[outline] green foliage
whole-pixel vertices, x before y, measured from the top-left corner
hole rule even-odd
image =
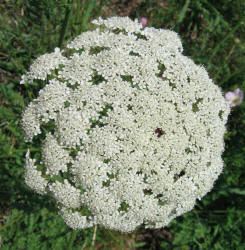
[[[175,220],[165,229],[148,231],[140,228],[135,234],[123,235],[98,228],[94,245],[92,241],[94,229],[80,230],[70,230],[57,214],[52,201],[36,194],[24,184],[24,156],[28,146],[24,141],[20,124],[21,114],[27,104],[38,95],[39,89],[44,85],[45,81],[35,82],[27,86],[19,85],[20,77],[28,68],[34,58],[53,49],[92,27],[88,22],[99,16],[117,15],[121,13],[128,13],[131,18],[147,17],[149,26],[172,29],[178,32],[183,42],[184,54],[190,56],[196,63],[205,65],[215,83],[219,85],[224,92],[235,89],[239,87],[245,91],[245,63],[244,59],[245,51],[245,2],[241,0],[201,0],[197,1],[157,0],[148,1],[142,0],[135,5],[134,1],[120,1],[119,6],[117,1],[43,0],[8,0],[0,3],[0,142],[0,218],[1,249],[110,249],[114,248],[123,249],[245,249],[245,205],[244,201],[245,187],[245,103],[233,109],[227,125],[227,132],[225,136],[225,151],[223,155],[225,166],[223,173],[217,181],[213,190],[202,200],[198,202],[194,210]],[[30,150],[33,155],[39,157],[40,145],[38,139]],[[94,75],[93,84],[98,84],[103,80],[100,75]],[[110,108],[109,104],[102,112],[101,116],[105,115]],[[159,77],[164,70],[159,64]],[[127,210],[127,204],[122,204],[122,210]],[[99,53],[101,48],[95,48],[94,53]],[[51,123],[42,129],[50,129]],[[130,77],[126,76],[124,80],[131,81]],[[194,109],[199,108],[194,103]],[[138,56],[132,52],[131,56]]]

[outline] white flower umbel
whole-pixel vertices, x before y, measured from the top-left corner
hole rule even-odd
[[[142,224],[147,228],[158,228],[166,226],[172,219],[192,209],[197,201],[213,188],[214,183],[222,171],[223,163],[221,156],[224,149],[223,136],[225,132],[225,126],[230,109],[220,90],[212,81],[203,67],[195,65],[193,61],[182,54],[182,46],[177,34],[173,31],[144,27],[137,21],[132,21],[126,17],[115,17],[104,20],[100,18],[94,21],[95,30],[85,32],[70,42],[64,50],[56,49],[54,53],[43,55],[36,60],[22,79],[21,83],[44,80],[48,82],[26,109],[23,115],[22,122],[26,141],[30,142],[34,139],[42,142],[42,155],[43,175],[35,168],[34,161],[27,153],[25,181],[35,191],[41,194],[49,194],[55,200],[66,223],[74,229],[90,227],[97,224],[109,229],[130,232]]]
[[[65,179],[63,184],[62,182],[56,181],[53,183],[49,185],[49,190],[52,195],[58,203],[60,203],[64,206],[70,208],[76,208],[80,207],[81,204],[80,199],[81,201],[80,195],[80,191],[74,187],[69,183],[67,179]]]
[[[47,193],[46,190],[48,183],[48,182],[44,177],[43,179],[41,171],[37,170],[37,168],[35,164],[35,159],[31,159],[29,149],[26,154],[25,171],[25,183],[31,188],[35,191],[40,194],[45,194]]]
[[[67,164],[70,162],[71,158],[69,155],[69,153],[60,146],[57,141],[51,134],[47,134],[43,145],[42,152],[42,158],[46,168],[46,174],[52,176],[56,175],[60,172],[58,171],[67,172]]]
[[[47,76],[51,74],[53,70],[57,69],[61,62],[65,62],[66,58],[62,56],[62,55],[59,48],[56,48],[54,52],[53,53],[45,54],[36,59],[31,66],[29,72],[26,74],[22,76],[22,79],[20,83],[23,84],[27,82],[33,82],[33,80],[37,79],[44,80],[48,77]]]

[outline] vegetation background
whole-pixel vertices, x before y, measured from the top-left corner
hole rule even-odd
[[[149,26],[171,29],[178,32],[183,42],[184,54],[190,57],[197,63],[205,66],[214,82],[221,87],[224,93],[239,87],[245,91],[245,0],[239,0],[131,0],[4,0],[0,0],[0,236],[1,249],[26,249],[30,250],[45,249],[223,249],[234,249],[241,250],[245,249],[245,103],[232,109],[227,126],[227,132],[225,136],[225,151],[223,155],[225,166],[223,173],[217,181],[213,190],[202,201],[197,203],[195,209],[170,223],[168,227],[160,230],[147,230],[140,228],[132,234],[122,234],[98,228],[95,235],[94,228],[83,230],[71,230],[57,214],[52,202],[44,197],[37,195],[24,184],[23,176],[24,170],[24,157],[27,147],[23,140],[20,124],[21,114],[25,107],[37,94],[40,86],[33,85],[27,87],[19,84],[21,75],[28,69],[31,62],[39,55],[53,51],[55,47],[62,47],[68,41],[89,28],[89,21],[100,16],[105,17],[117,15],[135,18],[147,17]],[[35,152],[40,150],[40,145],[35,145],[30,149]],[[91,241],[94,235],[95,241]]]

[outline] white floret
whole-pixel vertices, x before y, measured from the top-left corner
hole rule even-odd
[[[34,79],[42,80],[46,80],[47,76],[53,72],[51,71],[56,69],[66,61],[66,59],[62,54],[59,48],[55,48],[55,51],[52,53],[42,55],[35,60],[31,66],[29,71],[27,74],[23,75],[20,84],[23,84],[27,82],[33,82]]]
[[[81,203],[81,197],[80,190],[79,190],[74,187],[65,179],[63,184],[62,182],[56,181],[53,183],[49,185],[49,190],[57,202],[68,208],[76,208],[80,207]]]
[[[67,172],[67,164],[71,161],[71,157],[70,157],[68,152],[60,146],[55,138],[55,137],[50,134],[48,134],[45,139],[42,149],[42,161],[46,168],[46,174],[51,176],[56,175],[61,171],[63,172]]]
[[[73,229],[84,229],[90,227],[91,227],[94,225],[94,221],[90,220],[88,219],[91,219],[86,217],[88,216],[83,216],[81,215],[77,212],[73,212],[66,208],[67,207],[62,207],[59,212],[59,213],[62,217],[67,225]]]
[[[35,165],[35,160],[30,158],[30,154],[29,149],[26,154],[25,173],[25,183],[36,192],[40,194],[45,194],[47,193],[46,189],[48,184],[48,182],[44,177],[43,179],[41,171],[37,170],[37,168]]]

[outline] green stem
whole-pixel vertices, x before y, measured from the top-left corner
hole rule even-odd
[[[14,224],[20,219],[23,217],[24,214],[21,210],[20,214],[19,214],[13,219],[9,222],[4,225],[0,228],[0,232],[4,230],[8,227]]]
[[[183,8],[182,9],[179,15],[177,22],[177,24],[180,24],[184,19],[186,15],[186,13],[190,4],[190,0],[186,0],[186,1]]]
[[[73,6],[73,0],[71,1],[71,5],[70,3],[66,8],[65,17],[61,28],[59,41],[58,43],[58,47],[61,48],[63,43],[64,39],[67,29],[69,21],[69,19],[72,7],[70,6]]]
[[[85,2],[88,3],[87,8],[83,11],[82,26],[82,31],[85,31],[87,27],[87,24],[93,10],[96,6],[96,0],[90,0]]]
[[[215,48],[214,48],[212,53],[213,53],[209,60],[210,63],[214,57],[215,57],[217,52],[223,43],[233,35],[238,28],[240,28],[241,25],[243,25],[243,22],[239,22],[224,38],[217,44]]]
[[[94,247],[96,236],[97,228],[97,224],[96,226],[95,224],[94,229],[92,240],[92,247]]]

